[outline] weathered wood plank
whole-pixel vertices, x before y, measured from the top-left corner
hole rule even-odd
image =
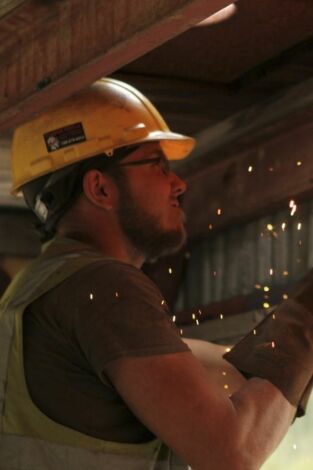
[[[209,128],[238,112],[238,110],[253,106],[255,103],[255,95],[243,92],[237,93],[230,93],[228,87],[222,84],[212,86],[212,83],[177,79],[172,77],[151,76],[123,73],[114,73],[113,77],[119,79],[131,84],[137,88],[150,98],[152,102],[156,104],[160,112],[164,116],[171,129],[181,133],[194,135],[199,133],[201,130]],[[259,97],[261,100],[261,92]]]
[[[181,164],[181,174],[187,174],[204,165],[209,161],[214,161],[222,157],[234,154],[234,151],[242,150],[279,134],[285,133],[302,126],[309,122],[313,122],[313,78],[305,82],[293,87],[289,90],[261,102],[256,105],[232,115],[228,118],[200,132],[196,135],[197,145],[190,158]]]
[[[0,18],[14,9],[23,3],[26,0],[0,0]]]
[[[16,125],[46,107],[66,97],[97,79],[110,73],[168,40],[226,5],[228,0],[159,0],[142,2],[142,0],[118,0],[106,2],[99,0],[75,0],[51,1],[27,0],[0,20],[0,58],[2,66],[0,72],[0,130],[4,130]]]
[[[230,158],[209,164],[204,168],[187,178],[188,188],[184,203],[188,224],[188,233],[191,238],[207,236],[210,232],[266,214],[270,213],[282,208],[288,209],[289,200],[293,199],[297,202],[313,197],[313,162],[312,158],[313,148],[313,123],[306,126],[275,138],[240,154],[235,154]]]

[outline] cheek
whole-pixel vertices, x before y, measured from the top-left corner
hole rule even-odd
[[[161,186],[163,185],[156,184],[147,180],[145,185],[139,193],[139,196],[142,204],[152,207],[159,210],[161,212],[167,210],[171,207],[170,202],[170,193],[167,187]]]
[[[145,174],[146,178],[142,177],[132,181],[130,188],[134,200],[138,205],[138,206],[151,213],[161,219],[170,220],[173,216],[173,208],[171,205],[171,188],[167,181],[164,181],[160,178],[152,177],[152,174]]]

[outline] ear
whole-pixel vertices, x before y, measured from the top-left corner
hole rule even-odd
[[[95,205],[104,209],[111,210],[114,206],[116,199],[116,189],[115,185],[113,181],[109,176],[104,174],[100,171],[96,169],[92,169],[87,171],[83,178],[83,190],[85,195],[90,202]]]

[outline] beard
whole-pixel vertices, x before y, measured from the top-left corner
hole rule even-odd
[[[163,229],[157,216],[150,214],[134,200],[125,175],[120,174],[118,178],[119,202],[118,215],[120,224],[124,233],[136,251],[144,255],[147,261],[152,261],[164,256],[177,252],[185,243],[186,239],[186,231],[183,224],[176,229],[168,230]]]

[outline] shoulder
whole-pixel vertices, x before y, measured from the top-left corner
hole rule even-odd
[[[143,271],[129,264],[113,259],[107,258],[109,259],[104,258],[100,260],[93,262],[82,268],[72,276],[72,279],[80,279],[89,284],[101,283],[114,286],[138,288],[145,290],[152,290],[156,293],[161,296],[161,293],[156,285]]]
[[[125,305],[129,308],[142,305],[158,308],[163,311],[167,312],[167,306],[162,294],[156,284],[145,274],[139,269],[126,263],[121,262],[113,259],[107,259],[103,258],[84,267],[67,279],[60,290],[72,294],[75,299],[75,303],[79,303],[82,305],[88,304],[90,309],[90,300],[92,300],[94,306],[100,306],[102,302],[105,306],[115,307],[117,299],[120,306]]]

